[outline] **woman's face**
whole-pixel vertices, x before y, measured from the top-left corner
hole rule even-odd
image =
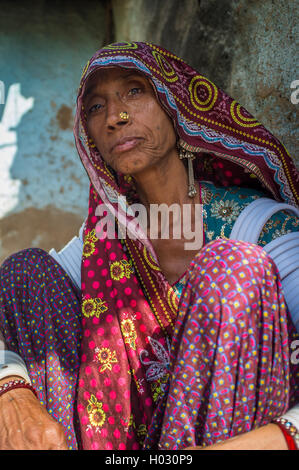
[[[162,159],[174,156],[177,158],[176,137],[171,119],[161,107],[157,100],[152,86],[142,74],[132,70],[114,67],[104,69],[96,73],[89,80],[87,84],[83,102],[87,118],[87,129],[89,137],[91,137],[104,160],[117,172],[133,175],[160,164]],[[120,113],[127,112],[130,118],[126,121],[121,119]]]

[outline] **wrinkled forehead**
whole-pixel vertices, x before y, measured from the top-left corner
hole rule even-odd
[[[146,75],[138,70],[116,66],[101,67],[92,71],[86,80],[84,88],[83,97],[84,101],[93,92],[95,88],[99,87],[102,85],[109,86],[110,83],[117,82],[122,83],[128,80],[136,78],[140,78],[145,81],[149,83],[151,82]]]
[[[100,84],[114,77],[122,77],[127,80],[132,77],[136,76],[146,81],[146,84],[149,84],[157,101],[161,107],[169,116],[172,120],[176,128],[176,122],[177,118],[176,116],[177,108],[170,87],[161,81],[161,76],[157,77],[155,73],[155,69],[148,64],[135,57],[110,56],[101,57],[98,54],[87,63],[83,71],[80,83],[79,92],[77,98],[77,104],[76,115],[79,121],[82,119],[81,123],[85,126],[86,117],[85,106],[97,87],[96,94],[101,93]]]

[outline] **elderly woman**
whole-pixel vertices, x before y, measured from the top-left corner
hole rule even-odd
[[[257,244],[229,239],[234,222],[249,202],[265,196],[297,206],[299,201],[296,169],[283,146],[241,106],[176,56],[159,47],[144,43],[111,44],[95,54],[84,70],[78,95],[75,134],[77,149],[91,182],[88,217],[85,221],[80,293],[63,269],[50,255],[39,249],[28,249],[11,256],[2,265],[0,283],[0,324],[7,349],[20,355],[26,363],[28,380],[23,381],[17,373],[4,376],[0,383],[0,448],[89,449],[119,449],[250,448],[293,448],[295,442],[287,428],[274,421],[299,402],[298,367],[290,361],[291,343],[297,336],[286,305],[277,267],[263,247],[273,239],[285,233],[298,231],[298,219],[285,211],[273,215],[262,231]],[[189,208],[190,228],[180,237],[151,237],[151,207],[156,204]],[[139,202],[148,216],[146,228],[128,210]],[[104,208],[117,222],[104,227]],[[185,224],[170,218],[171,230]],[[157,234],[163,234],[163,222],[158,218]],[[198,241],[190,247],[190,233]]]

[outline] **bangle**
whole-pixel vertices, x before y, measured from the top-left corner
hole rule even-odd
[[[288,447],[289,450],[298,450],[299,448],[299,433],[297,429],[291,422],[286,419],[282,417],[280,418],[276,418],[273,422],[273,423],[278,425],[282,432],[286,440]]]
[[[36,397],[37,398],[38,398],[37,394],[34,388],[28,383],[25,380],[21,379],[15,379],[17,380],[12,380],[7,382],[2,385],[0,385],[0,396],[11,390],[19,388],[26,388],[32,391]]]

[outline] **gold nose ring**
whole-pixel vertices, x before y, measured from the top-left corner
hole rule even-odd
[[[126,121],[129,119],[129,114],[126,112],[121,112],[119,115],[120,119]]]

